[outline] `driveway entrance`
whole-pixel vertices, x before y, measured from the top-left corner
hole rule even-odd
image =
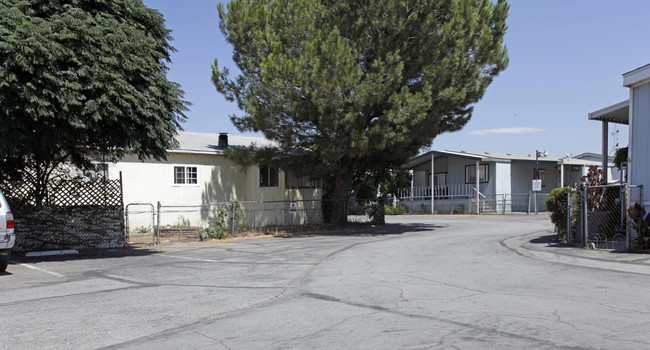
[[[151,248],[91,252],[77,256],[22,261],[0,276],[0,317],[11,331],[0,334],[0,349],[38,349],[101,348],[266,349],[351,348],[359,349],[448,348],[550,349],[567,348],[650,348],[645,332],[650,299],[638,297],[650,289],[650,279],[647,275],[534,259],[502,243],[515,238],[529,242],[553,235],[551,222],[546,215],[533,216],[412,216],[388,217],[389,226],[340,233],[251,239],[231,242],[162,245]]]

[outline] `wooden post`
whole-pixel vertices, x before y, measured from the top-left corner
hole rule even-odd
[[[431,214],[434,214],[434,169],[434,160],[435,160],[433,151],[432,150],[431,157]]]
[[[476,213],[479,214],[480,214],[480,199],[479,192],[480,194],[479,188],[480,190],[480,185],[479,172],[480,174],[479,168],[480,164],[478,159],[476,162]]]

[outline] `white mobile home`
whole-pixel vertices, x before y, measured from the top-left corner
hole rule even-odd
[[[412,171],[412,187],[400,195],[402,201],[414,211],[448,213],[461,206],[465,212],[471,213],[484,212],[496,212],[501,213],[533,209],[545,210],[545,198],[552,189],[559,187],[573,185],[580,182],[580,178],[586,174],[589,166],[599,164],[596,162],[572,158],[558,158],[538,157],[534,155],[522,156],[510,154],[499,154],[458,151],[431,151],[410,160],[404,167]],[[537,195],[533,192],[532,183],[536,176],[542,182]]]
[[[650,64],[644,66],[623,74],[623,86],[629,88],[631,98],[588,114],[589,119],[602,122],[602,139],[603,149],[607,149],[608,141],[608,123],[615,123],[629,125],[629,142],[628,146],[627,183],[647,188],[650,184],[650,137],[647,137],[650,133]],[[650,200],[645,199],[642,204],[649,213],[650,211]],[[606,159],[602,159],[603,166],[607,163]]]
[[[237,147],[255,145],[261,146],[271,144],[268,140],[258,137],[209,133],[188,132],[180,131],[177,137],[179,147],[169,150],[167,160],[162,161],[148,160],[142,161],[132,156],[128,156],[116,163],[108,165],[109,178],[116,178],[122,172],[124,204],[128,205],[132,203],[147,203],[155,206],[159,202],[162,206],[169,207],[185,208],[186,214],[161,216],[161,225],[174,225],[181,224],[195,226],[202,225],[211,215],[209,207],[214,204],[237,201],[245,205],[247,210],[257,210],[256,225],[287,225],[292,219],[294,223],[320,223],[320,208],[321,190],[317,183],[306,178],[295,177],[284,171],[264,165],[242,166],[225,157],[224,152],[228,147]],[[289,201],[298,201],[298,213],[289,213]],[[300,215],[306,207],[311,210],[309,215]],[[263,210],[270,205],[265,203],[273,203],[274,210]]]

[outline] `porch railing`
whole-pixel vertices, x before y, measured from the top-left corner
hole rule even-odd
[[[433,192],[434,199],[457,198],[467,198],[476,196],[476,190],[474,186],[467,184],[460,185],[430,186],[424,186],[399,189],[398,194],[400,199],[404,200],[413,199],[431,198]],[[479,193],[482,198],[485,197]]]

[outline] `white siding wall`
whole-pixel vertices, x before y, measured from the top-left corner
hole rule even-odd
[[[450,186],[455,184],[459,185],[466,184],[465,177],[466,166],[476,166],[476,160],[472,159],[456,157],[453,157],[448,159],[448,165],[449,173],[448,177]],[[480,162],[481,165],[488,164],[489,169],[488,178],[489,183],[480,183],[480,192],[487,195],[493,194],[494,188],[494,184],[493,180],[495,177],[494,163]],[[475,186],[475,182],[468,185]]]
[[[476,160],[468,158],[454,157],[449,157],[445,156],[436,158],[434,166],[434,173],[447,173],[447,177],[448,185],[465,185],[465,169],[467,165],[475,166]],[[429,161],[414,168],[414,174],[413,183],[414,187],[427,186],[427,172],[430,172],[431,166]],[[489,183],[480,183],[480,191],[484,194],[494,194],[495,185],[493,180],[496,176],[496,170],[493,162],[482,162],[479,164],[488,164],[489,170]],[[468,185],[475,186],[475,182]]]
[[[495,177],[495,195],[496,193],[495,202],[496,206],[495,210],[499,213],[512,211],[511,202],[507,201],[502,201],[503,195],[511,195],[511,177],[512,173],[511,168],[511,163],[494,163],[496,176]],[[506,198],[510,199],[509,197]]]
[[[109,166],[109,178],[114,179],[119,177],[119,172],[122,172],[124,201],[125,205],[132,203],[149,203],[155,205],[159,202],[164,206],[197,206],[227,202],[234,200],[242,202],[251,201],[280,201],[321,199],[321,189],[286,189],[285,173],[280,171],[278,188],[259,188],[259,168],[255,166],[240,166],[220,155],[184,154],[170,153],[165,161],[149,161],[143,162],[134,157],[126,157],[119,162]],[[174,166],[197,166],[198,184],[174,184]],[[184,219],[188,224],[195,225],[198,221],[205,220],[206,210],[188,209],[188,214],[184,214]],[[268,223],[288,224],[292,218],[288,211],[287,203],[287,214],[278,222],[278,217],[255,219],[261,224]],[[299,203],[299,211],[304,207],[314,208],[315,205],[320,208],[320,204],[308,203]],[[306,218],[293,214],[295,224],[308,222]],[[161,216],[162,221],[177,220],[176,216]],[[320,217],[313,216],[307,219],[316,224]],[[162,224],[176,224],[176,222],[162,222]]]
[[[122,171],[124,199],[125,204],[139,202],[156,204],[159,200],[163,205],[197,205],[247,199],[251,184],[254,180],[252,172],[256,171],[256,167],[242,167],[237,165],[221,156],[193,154],[168,154],[167,161],[151,161],[141,162],[135,157],[126,157],[116,164],[111,164],[109,178],[116,178]],[[196,166],[198,173],[198,184],[194,185],[189,184],[181,185],[174,184],[174,166]]]
[[[511,194],[511,163],[495,163],[496,171],[496,187],[495,194]]]
[[[527,193],[532,190],[532,181],[534,177],[534,171],[536,167],[535,162],[516,162],[514,160],[511,166],[512,175],[511,189],[513,194],[522,194]],[[546,178],[546,182],[540,193],[550,193],[550,191],[558,186],[558,176],[559,168],[556,168],[555,162],[547,162],[540,160],[539,165],[539,170],[545,170]]]
[[[420,187],[427,186],[427,171],[430,171],[431,165],[430,167],[430,162],[428,162],[418,166],[413,169],[413,186],[416,187]]]
[[[631,170],[629,176],[629,183],[633,185],[643,185],[644,189],[644,205],[647,211],[650,211],[650,201],[646,199],[650,197],[650,191],[647,189],[650,188],[650,159],[649,161],[650,150],[650,82],[634,88],[632,92],[633,97],[632,108],[632,127],[630,128],[631,140]]]
[[[583,166],[576,166],[579,167],[575,170],[573,170],[574,165],[564,165],[564,185],[567,186],[572,187],[576,184],[581,184],[581,177],[586,174],[585,169],[587,168]]]

